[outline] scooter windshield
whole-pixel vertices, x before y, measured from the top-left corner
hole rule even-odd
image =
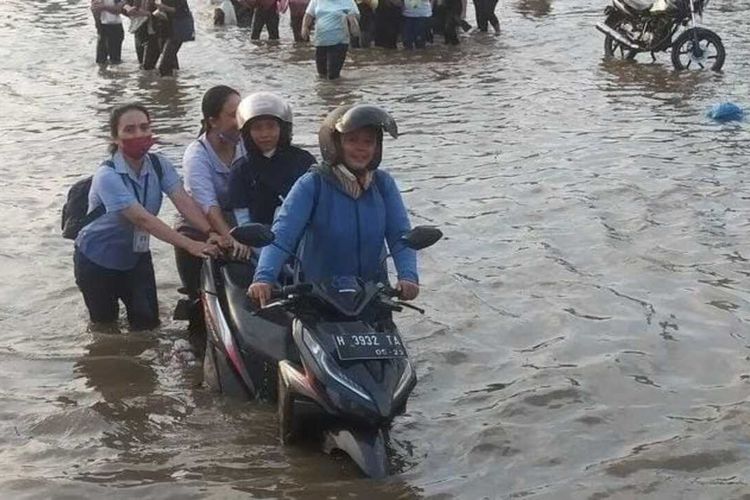
[[[367,299],[367,294],[360,279],[354,276],[337,276],[321,284],[321,288],[327,301],[342,313],[349,315],[355,314],[361,307],[363,301]]]

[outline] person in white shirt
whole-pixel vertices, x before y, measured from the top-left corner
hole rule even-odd
[[[112,64],[119,64],[122,62],[121,57],[122,45],[124,38],[124,33],[121,16],[120,14],[125,3],[124,0],[119,1],[115,0],[91,0],[91,9],[94,15],[98,36],[96,54],[96,60],[97,64],[105,64],[109,62]]]

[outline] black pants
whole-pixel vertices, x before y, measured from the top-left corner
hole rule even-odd
[[[375,36],[375,14],[368,4],[359,4],[360,15],[359,19],[360,37],[352,39],[352,48],[369,48]]]
[[[133,269],[126,271],[115,270],[102,267],[89,260],[76,248],[74,255],[74,270],[76,282],[82,294],[92,322],[99,323],[113,323],[117,321],[119,313],[119,299],[124,303],[130,327],[137,330],[154,328],[159,325],[159,315],[156,286],[152,260],[150,252],[143,253]]]
[[[460,0],[445,0],[442,5],[438,5],[433,9],[432,26],[433,33],[443,35],[445,43],[451,45],[459,45],[458,29],[462,22],[461,17],[462,5]],[[467,29],[465,24],[464,29]]]
[[[290,25],[292,29],[295,42],[300,42],[304,41],[301,34],[302,24],[304,16],[304,12],[300,14],[290,14]]]
[[[486,32],[488,29],[488,23],[492,25],[495,30],[499,31],[500,28],[498,19],[495,14],[494,11],[497,4],[497,0],[473,0],[475,8],[477,24],[480,31]]]
[[[279,15],[275,7],[270,9],[262,9],[256,8],[253,23],[251,37],[252,40],[258,40],[262,31],[264,26],[268,29],[269,40],[279,40]]]
[[[161,39],[158,34],[150,34],[148,26],[146,23],[134,33],[135,45],[136,52],[139,63],[142,69],[150,70],[155,68],[164,45],[165,41]]]
[[[203,259],[194,256],[185,250],[175,246],[174,248],[176,265],[180,279],[186,291],[189,298],[195,299],[199,298],[200,280]],[[175,229],[181,234],[193,240],[205,242],[208,239],[206,235],[184,224],[180,224]]]
[[[331,80],[339,78],[341,70],[344,64],[348,48],[348,44],[338,44],[330,46],[317,46],[315,54],[317,72],[322,77]]]
[[[404,16],[402,20],[402,42],[405,49],[412,49],[416,47],[420,49],[425,48],[426,44],[429,18],[425,17],[408,17]]]
[[[397,42],[401,27],[401,20],[402,16],[400,7],[395,7],[385,1],[381,1],[375,11],[374,24],[374,41],[376,46],[386,48],[393,49],[397,49]]]
[[[179,64],[177,55],[183,42],[178,41],[174,38],[169,38],[164,45],[162,50],[160,63],[158,68],[161,76],[171,76],[174,70],[179,69]]]
[[[235,13],[237,18],[237,25],[240,27],[251,27],[253,18],[254,10],[253,8],[247,7],[244,3],[240,4],[237,0],[230,0],[235,9]]]
[[[122,24],[102,24],[98,22],[96,23],[98,35],[96,51],[96,62],[99,64],[104,64],[108,61],[117,64],[121,62],[121,53],[124,36],[124,32]]]

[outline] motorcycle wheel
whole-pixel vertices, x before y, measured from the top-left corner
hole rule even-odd
[[[609,35],[605,35],[604,46],[604,53],[606,58],[615,58],[625,60],[633,60],[638,52],[622,44]],[[626,21],[618,14],[612,14],[605,20],[605,24],[616,30]]]
[[[699,70],[709,69],[713,71],[720,71],[725,61],[725,50],[721,38],[715,33],[705,28],[692,28],[682,33],[673,44],[672,48],[671,57],[674,68],[678,70],[701,69]]]
[[[606,58],[615,58],[623,60],[634,60],[638,52],[622,44],[609,35],[605,35],[604,50]]]

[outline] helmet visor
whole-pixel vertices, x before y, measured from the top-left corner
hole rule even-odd
[[[366,127],[374,127],[386,131],[394,138],[398,138],[398,128],[396,123],[389,113],[379,107],[371,105],[359,105],[351,108],[347,111],[338,119],[334,125],[336,131],[343,134]]]

